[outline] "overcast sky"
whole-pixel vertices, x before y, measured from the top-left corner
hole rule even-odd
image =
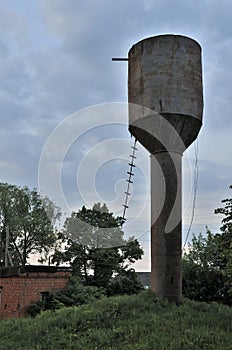
[[[206,224],[214,233],[219,229],[221,218],[213,214],[214,209],[219,206],[221,199],[232,196],[228,188],[232,181],[232,155],[231,148],[232,118],[230,109],[232,93],[232,31],[231,27],[232,5],[231,0],[178,0],[91,0],[82,1],[70,0],[16,0],[6,1],[0,0],[0,93],[1,137],[0,160],[1,181],[38,188],[51,197],[66,213],[83,205],[91,206],[96,201],[106,202],[111,210],[120,216],[124,197],[130,149],[133,142],[127,130],[126,104],[127,100],[127,62],[112,62],[111,57],[126,57],[131,46],[145,37],[168,33],[189,36],[198,41],[202,47],[204,96],[204,107],[203,126],[198,139],[198,156],[199,176],[195,216],[191,232],[204,232]],[[143,269],[149,269],[149,161],[149,154],[138,145],[137,165],[125,232],[129,235],[134,234],[145,248],[146,256],[143,262]],[[191,217],[193,194],[194,145],[184,155],[183,168],[184,222],[183,233],[185,237]]]

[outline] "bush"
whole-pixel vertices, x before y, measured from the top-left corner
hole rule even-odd
[[[71,277],[67,286],[67,290],[65,291],[59,292],[55,295],[55,299],[61,303],[65,306],[78,306],[84,304],[86,304],[94,300],[102,298],[106,293],[105,293],[104,289],[93,286],[84,285],[78,281],[75,277]]]
[[[114,279],[113,278],[107,287],[107,294],[108,296],[129,294],[127,295],[135,294],[139,293],[143,288],[143,286],[140,281],[139,281],[135,272],[133,269],[129,269],[131,270],[126,271],[122,274],[117,275]]]
[[[27,308],[27,314],[33,317],[34,317],[38,314],[43,310],[43,303],[41,302],[33,302],[35,303],[31,303]]]
[[[66,306],[77,306],[91,302],[94,300],[102,298],[106,294],[104,290],[93,286],[86,286],[80,283],[75,277],[71,277],[67,285],[67,289],[64,291],[60,291],[56,293],[48,293],[48,294],[43,302],[32,303],[27,309],[27,315],[34,317],[42,311],[59,309]]]

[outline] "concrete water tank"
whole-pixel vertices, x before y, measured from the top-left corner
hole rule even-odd
[[[151,277],[152,289],[156,294],[166,297],[179,303],[181,302],[181,254],[182,250],[181,239],[181,157],[186,148],[196,139],[202,124],[203,101],[202,82],[201,47],[195,40],[184,36],[176,35],[161,35],[142,40],[133,46],[129,52],[128,82],[129,118],[129,130],[134,136],[151,154]]]

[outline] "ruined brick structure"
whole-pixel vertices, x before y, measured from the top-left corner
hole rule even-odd
[[[40,301],[49,292],[53,292],[65,289],[67,281],[71,275],[71,269],[66,267],[44,266],[27,265],[23,267],[18,267],[0,268],[0,319],[25,316],[26,308],[33,302]]]

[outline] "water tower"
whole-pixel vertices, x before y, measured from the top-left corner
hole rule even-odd
[[[201,48],[197,42],[190,38],[178,35],[161,35],[145,39],[135,44],[129,51],[128,82],[129,117],[129,132],[151,153],[151,289],[159,296],[163,296],[179,304],[182,299],[182,268],[181,264],[182,246],[182,225],[181,221],[182,215],[181,194],[182,174],[181,169],[182,155],[186,148],[196,139],[202,124],[203,99],[202,90],[202,79]]]

